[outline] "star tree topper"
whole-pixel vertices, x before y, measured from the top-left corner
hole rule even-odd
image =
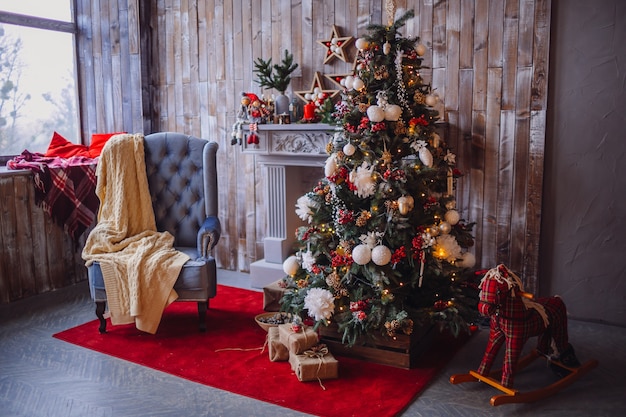
[[[353,39],[351,36],[347,37],[340,37],[338,29],[334,24],[332,27],[331,35],[329,40],[318,40],[317,42],[324,46],[326,49],[324,64],[328,63],[331,60],[336,57],[340,59],[347,63],[345,53],[343,48],[349,44]]]

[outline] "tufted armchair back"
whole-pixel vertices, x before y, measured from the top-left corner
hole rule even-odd
[[[169,132],[160,132],[145,136],[145,158],[148,181],[158,231],[169,231],[175,238],[175,247],[197,247],[198,231],[207,217],[217,216],[217,180],[216,161],[217,143],[184,134]]]

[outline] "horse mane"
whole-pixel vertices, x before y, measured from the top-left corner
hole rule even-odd
[[[522,281],[516,274],[503,264],[501,264],[487,271],[480,283],[480,286],[482,286],[484,282],[490,279],[494,279],[498,282],[502,284],[507,284],[508,290],[516,286],[522,291],[524,291]],[[505,271],[504,275],[501,271]]]
[[[485,274],[480,283],[480,287],[482,288],[484,282],[490,279],[494,279],[501,284],[506,284],[509,290],[513,289],[512,294],[513,298],[515,296],[514,289],[517,286],[520,291],[524,292],[522,281],[516,274],[503,264],[501,264],[491,269]],[[520,297],[520,298],[526,309],[532,308],[536,310],[542,318],[545,326],[548,327],[549,323],[549,319],[545,311],[544,306],[525,297]]]

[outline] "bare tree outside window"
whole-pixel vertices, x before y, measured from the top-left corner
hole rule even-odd
[[[24,105],[30,98],[30,94],[21,92],[19,89],[22,65],[20,61],[21,39],[15,39],[5,33],[4,27],[0,26],[0,153],[11,153],[13,138],[16,137],[16,121]]]

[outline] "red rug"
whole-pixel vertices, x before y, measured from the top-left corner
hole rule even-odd
[[[299,382],[287,362],[270,362],[267,350],[245,350],[263,347],[267,333],[254,322],[254,316],[262,312],[262,293],[220,285],[215,298],[211,300],[207,319],[208,329],[205,333],[198,332],[196,303],[188,302],[174,303],[167,308],[156,336],[140,332],[133,325],[115,326],[108,325],[108,333],[102,335],[98,333],[96,320],[53,335],[58,339],[203,384],[295,410],[320,416],[393,416],[399,413],[421,392],[461,346],[463,341],[438,343],[425,354],[416,368],[407,370],[365,362],[336,355],[339,362],[339,379],[323,381],[324,391],[318,382]]]

